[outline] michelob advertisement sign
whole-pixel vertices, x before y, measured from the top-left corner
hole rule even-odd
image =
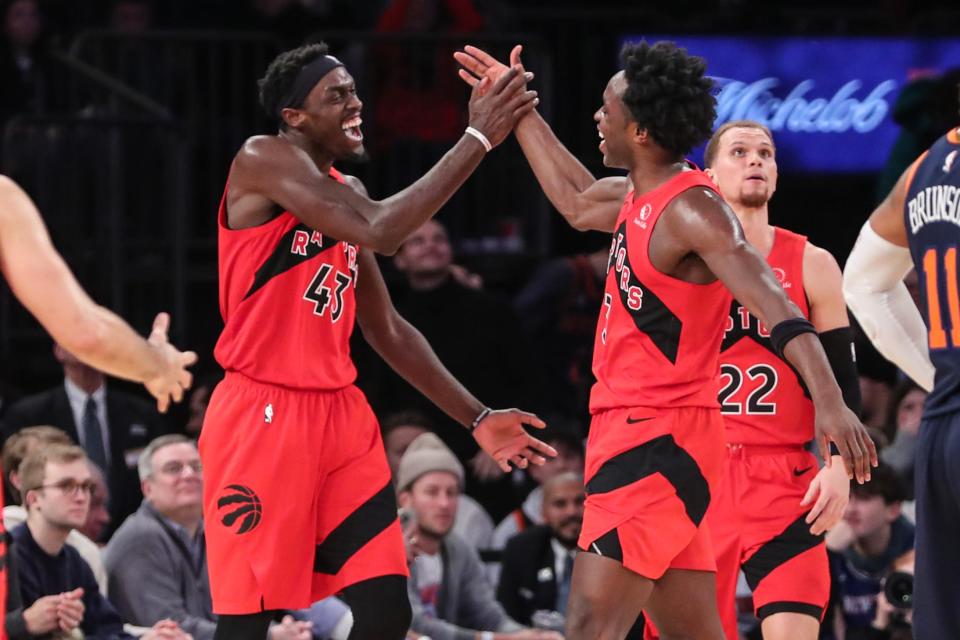
[[[692,54],[706,58],[708,74],[716,81],[717,126],[731,120],[748,119],[760,121],[773,131],[781,167],[785,170],[819,172],[870,172],[881,168],[900,130],[892,118],[893,106],[901,89],[913,79],[938,74],[960,65],[960,39],[858,38],[828,38],[643,35],[646,41],[673,40]],[[702,147],[691,156],[696,161],[702,160]],[[624,42],[640,41],[641,36],[630,36]]]

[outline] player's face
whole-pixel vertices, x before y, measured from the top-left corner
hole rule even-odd
[[[391,429],[384,439],[384,444],[391,473],[395,479],[399,466],[400,460],[411,443],[418,437],[427,431],[423,427],[416,425],[402,425]]]
[[[777,177],[777,169],[774,145],[764,131],[755,128],[741,127],[733,127],[723,133],[719,141],[716,157],[709,171],[725,200],[736,206],[759,207],[765,205],[772,197],[776,189]]]
[[[452,262],[452,250],[446,230],[440,223],[430,220],[414,232],[403,244],[398,252],[395,260],[398,268],[405,273],[417,275],[428,275],[444,273],[448,271]]]
[[[626,168],[628,163],[630,131],[636,128],[636,124],[629,116],[629,112],[621,97],[626,89],[626,80],[622,71],[613,76],[608,83],[603,93],[603,105],[594,113],[594,119],[597,123],[598,134],[601,140],[599,149],[603,156],[604,165],[609,167]]]
[[[84,458],[68,463],[47,462],[43,482],[44,488],[29,493],[36,495],[31,509],[38,510],[45,522],[54,528],[67,530],[82,527],[86,520],[90,504],[91,473]]]
[[[460,491],[459,482],[455,475],[446,471],[433,471],[423,475],[414,482],[410,490],[411,500],[409,505],[416,515],[418,527],[421,531],[438,539],[443,537],[452,529],[455,519]]]
[[[865,538],[875,535],[899,516],[899,502],[888,506],[880,495],[859,495],[855,493],[851,493],[843,518],[847,523],[856,538]]]
[[[557,538],[566,545],[571,547],[575,545],[579,537],[583,519],[585,494],[582,484],[578,481],[571,480],[552,484],[545,492],[542,509],[545,524],[549,526]]]
[[[174,443],[154,451],[151,476],[143,482],[143,494],[159,512],[168,516],[184,509],[200,508],[202,504],[202,475],[200,458],[195,446],[190,443]]]
[[[361,112],[363,104],[358,97],[354,80],[343,66],[334,69],[324,76],[308,95],[304,103],[303,111],[306,117],[298,128],[312,141],[321,146],[336,159],[355,159],[364,156]]]

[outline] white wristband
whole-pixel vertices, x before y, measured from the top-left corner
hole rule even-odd
[[[483,133],[476,129],[472,127],[468,126],[464,132],[476,138],[483,146],[486,152],[490,152],[492,150],[492,146],[490,142]]]

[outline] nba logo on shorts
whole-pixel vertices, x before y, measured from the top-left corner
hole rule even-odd
[[[274,411],[272,403],[268,403],[264,409],[264,422],[267,424],[271,424],[274,416]]]

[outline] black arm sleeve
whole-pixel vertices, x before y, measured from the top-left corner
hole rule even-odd
[[[850,327],[842,327],[818,334],[832,370],[842,393],[846,405],[858,416],[862,415],[862,403],[857,369],[853,344],[853,334]]]

